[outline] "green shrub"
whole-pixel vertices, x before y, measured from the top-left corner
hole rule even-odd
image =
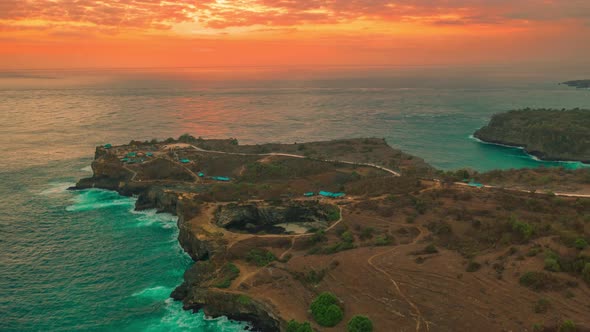
[[[378,236],[375,240],[374,244],[377,246],[386,246],[392,244],[393,242],[392,238],[388,235],[383,235],[385,236]]]
[[[544,272],[529,271],[525,273],[519,278],[519,282],[521,285],[536,291],[539,291],[554,288],[558,288],[560,285],[559,280],[548,274]]]
[[[541,299],[540,299],[534,304],[533,311],[536,313],[546,313],[551,306],[551,304],[548,299],[543,298]]]
[[[355,248],[355,245],[351,242],[344,241],[337,243],[327,247],[322,250],[322,253],[327,254],[333,254],[341,251],[353,249]]]
[[[350,231],[346,231],[342,233],[341,236],[342,241],[350,243],[354,242],[354,238],[351,232]]]
[[[574,247],[580,250],[581,250],[585,249],[588,245],[588,244],[586,240],[582,238],[577,238],[574,243]]]
[[[277,259],[275,255],[273,253],[263,249],[251,249],[246,256],[246,260],[251,263],[253,263],[258,266],[261,267],[265,266],[274,261]]]
[[[534,230],[533,226],[525,222],[514,220],[512,223],[512,230],[519,236],[521,240],[526,241],[530,239],[534,232]]]
[[[334,206],[329,206],[329,208],[327,208],[327,217],[328,221],[336,221],[340,219],[340,211],[338,207]]]
[[[343,312],[339,305],[339,301],[337,297],[332,294],[328,292],[324,292],[319,295],[311,304],[310,308],[312,315],[314,319],[319,325],[327,327],[332,327],[338,324],[342,320],[343,316]]]
[[[229,288],[231,285],[232,281],[238,277],[240,273],[239,269],[235,264],[231,263],[226,263],[228,264],[224,265],[220,271],[221,277],[221,281],[217,282],[214,287],[221,288]]]
[[[469,262],[466,268],[466,271],[469,272],[474,272],[478,271],[481,267],[481,264],[477,262],[473,261],[472,261],[470,262]]]
[[[571,320],[567,320],[563,321],[558,330],[560,332],[575,332],[577,329],[575,323]]]
[[[294,320],[292,320],[288,322],[286,332],[313,332],[313,330],[309,322],[305,322],[301,323]]]
[[[352,317],[348,323],[347,328],[347,332],[372,332],[373,330],[373,326],[372,322],[368,317],[360,315],[354,315],[356,316]]]
[[[535,256],[541,252],[541,248],[539,247],[532,247],[527,253],[526,255],[530,257],[534,257]]]
[[[237,302],[243,305],[247,305],[250,304],[251,300],[251,298],[249,296],[245,295],[239,295],[237,299]]]
[[[545,270],[551,271],[554,272],[560,272],[561,270],[560,266],[557,260],[553,258],[546,258],[544,262],[544,266]]]

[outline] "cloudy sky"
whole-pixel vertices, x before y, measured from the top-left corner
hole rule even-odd
[[[245,66],[339,65],[367,66],[384,65],[433,65],[531,63],[569,63],[590,64],[590,0],[178,0],[0,0],[0,68],[79,68]]]

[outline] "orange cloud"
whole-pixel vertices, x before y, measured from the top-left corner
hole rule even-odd
[[[590,1],[584,0],[279,0],[1,0],[0,5],[0,67],[79,66],[181,66],[262,64],[274,65],[322,63],[349,64],[380,64],[497,61],[535,57],[548,59],[581,53],[590,38]]]

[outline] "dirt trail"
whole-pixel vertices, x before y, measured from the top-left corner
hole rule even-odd
[[[411,227],[416,227],[420,233],[414,239],[411,243],[404,245],[396,246],[388,250],[374,255],[369,258],[367,262],[372,268],[386,276],[392,283],[400,297],[414,310],[413,315],[416,322],[416,331],[420,331],[423,322],[427,331],[429,331],[429,323],[422,315],[420,310],[417,305],[413,302],[404,294],[399,286],[399,284],[393,277],[393,276],[383,269],[374,264],[374,260],[379,257],[385,255],[390,254],[396,251],[401,247],[413,245],[428,235],[430,233],[423,227],[418,225],[408,224],[401,224],[402,226]]]
[[[540,195],[549,195],[548,193],[540,192],[536,192],[528,190],[502,187],[489,185],[482,185],[481,189],[482,188],[489,189],[500,189],[508,191],[516,192],[529,193]],[[590,194],[583,194],[568,192],[556,192],[552,195],[558,196],[567,197],[590,198]],[[469,184],[461,182],[455,182],[454,185],[470,187]]]
[[[288,234],[280,235],[282,234],[272,235],[253,235],[243,239],[234,242],[228,247],[228,251],[236,244],[248,239],[256,237],[291,237],[291,246],[280,255],[278,259],[282,259],[293,249],[296,239],[300,238],[314,235],[314,233],[303,233],[305,234],[300,234],[294,235]],[[239,282],[236,282],[236,288],[240,286],[241,284],[252,276],[256,275],[256,274],[266,267],[261,267],[250,273],[244,277],[238,278]],[[324,231],[328,231],[340,223],[343,219],[343,210],[341,206],[339,206],[340,214],[340,218],[327,228]]]
[[[285,153],[264,153],[260,154],[248,153],[244,153],[230,152],[210,150],[205,150],[193,145],[190,146],[199,152],[212,153],[225,154],[230,155],[253,156],[280,156],[304,159],[309,158],[302,155],[291,154]],[[347,161],[340,160],[322,159],[316,159],[323,162],[330,162],[341,163],[359,166],[367,166],[379,169],[395,176],[402,176],[399,172],[385,167],[370,163],[363,163]]]

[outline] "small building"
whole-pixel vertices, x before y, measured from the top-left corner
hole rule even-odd
[[[150,157],[153,156],[153,153],[151,152],[147,152],[146,155],[146,156]]]
[[[231,180],[229,177],[218,176],[214,176],[210,178],[217,181],[227,182]]]
[[[137,153],[135,152],[130,152],[125,156],[130,157],[136,157],[137,155]]]
[[[471,181],[471,182],[468,183],[468,186],[478,188],[483,188],[483,184]]]
[[[311,197],[315,195],[315,193],[313,192],[307,192],[302,195],[306,197]]]
[[[345,193],[339,192],[335,193],[326,191],[320,191],[319,194],[320,195],[324,197],[333,198],[340,198],[345,196]]]
[[[112,144],[108,143],[104,145],[103,148],[108,149],[112,148]]]
[[[198,175],[200,177],[204,177],[204,173],[203,172],[199,172]]]
[[[129,160],[129,158],[125,158],[127,157],[123,158],[120,160],[123,162],[128,162]]]
[[[190,160],[185,158],[183,159],[181,159],[180,162],[183,163],[190,163]]]

